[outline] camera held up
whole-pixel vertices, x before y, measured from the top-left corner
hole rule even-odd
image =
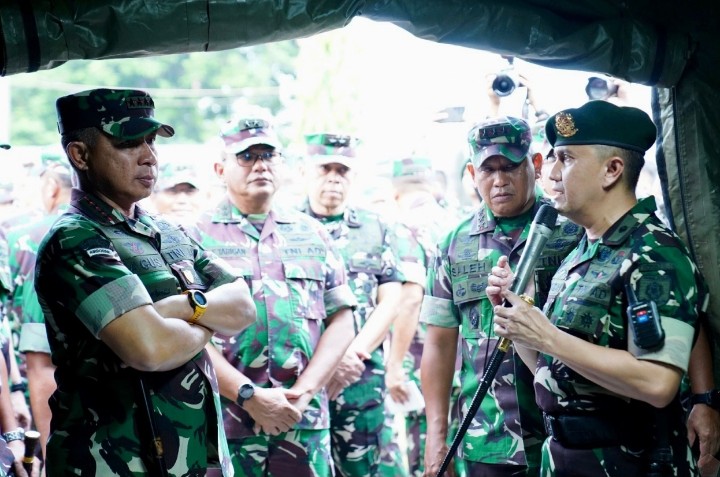
[[[495,95],[501,97],[510,96],[518,86],[521,86],[519,77],[514,69],[514,57],[510,56],[505,56],[501,56],[508,62],[508,66],[497,73],[495,78],[492,83],[491,87]]]
[[[592,100],[599,100],[606,99],[618,93],[618,85],[607,81],[605,79],[597,77],[589,77],[587,85],[585,89],[588,98]]]
[[[502,97],[508,96],[513,93],[513,92],[519,84],[519,79],[512,69],[507,69],[498,73],[492,84],[493,91],[497,96]]]

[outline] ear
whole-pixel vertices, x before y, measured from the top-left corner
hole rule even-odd
[[[69,159],[76,169],[80,171],[87,171],[88,169],[89,148],[84,142],[74,141],[68,144],[66,148],[66,153]]]
[[[50,195],[53,199],[57,199],[57,197],[59,197],[61,190],[60,184],[59,184],[57,179],[53,177],[49,178]]]
[[[621,180],[624,170],[624,160],[616,155],[607,159],[605,165],[605,171],[602,184],[604,189],[608,189],[612,187]]]
[[[470,175],[473,181],[473,184],[475,181],[475,169],[473,164],[471,160],[466,166],[466,168]]]
[[[535,173],[535,179],[541,179],[542,175],[543,155],[538,152],[533,154],[531,158]]]
[[[213,166],[215,172],[219,179],[223,180],[224,182],[224,172],[225,167],[224,166],[224,162],[215,162]]]

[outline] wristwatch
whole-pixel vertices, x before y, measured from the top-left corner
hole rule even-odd
[[[10,392],[19,392],[17,391],[23,392],[27,391],[27,383],[24,379],[19,382],[11,383],[10,386]]]
[[[198,290],[186,290],[182,293],[187,295],[190,305],[193,309],[193,314],[189,321],[190,324],[195,324],[205,312],[207,308],[208,301],[205,295],[202,291]]]
[[[703,393],[693,394],[691,398],[691,402],[693,405],[698,404],[703,404],[707,405],[713,409],[720,410],[720,390],[714,389]]]
[[[253,397],[255,392],[255,388],[252,384],[246,383],[239,387],[238,391],[238,395],[236,401],[237,404],[242,407],[245,401]]]
[[[24,430],[21,426],[16,429],[2,434],[2,436],[6,443],[17,440],[24,440]]]

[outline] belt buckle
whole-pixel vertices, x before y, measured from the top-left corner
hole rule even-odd
[[[557,428],[558,422],[556,417],[543,412],[543,418],[545,430],[546,432],[553,440],[558,441],[557,434],[558,436]]]

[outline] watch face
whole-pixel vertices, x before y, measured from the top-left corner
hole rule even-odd
[[[239,394],[243,399],[247,399],[253,396],[254,394],[254,389],[252,386],[248,385],[243,385],[240,390]]]
[[[193,297],[195,301],[199,306],[203,306],[207,305],[207,299],[203,293],[199,291],[195,291],[194,293],[193,291]]]

